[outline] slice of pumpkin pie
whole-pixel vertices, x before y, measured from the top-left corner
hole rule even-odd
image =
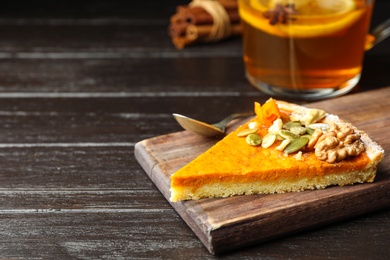
[[[356,183],[373,182],[377,171],[377,166],[383,158],[385,151],[364,132],[338,118],[336,115],[329,114],[322,110],[308,108],[294,104],[270,99],[262,106],[255,101],[255,110],[256,116],[248,121],[226,136],[219,142],[176,172],[171,177],[171,201],[176,202],[182,200],[195,200],[203,198],[220,197],[249,194],[265,194],[291,192],[296,192],[311,189],[320,189],[333,185],[348,185]]]

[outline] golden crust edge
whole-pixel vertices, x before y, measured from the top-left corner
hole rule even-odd
[[[294,192],[301,192],[305,190],[325,189],[327,187],[336,185],[341,186],[352,185],[358,183],[373,182],[376,175],[376,167],[370,167],[372,168],[367,168],[363,171],[356,171],[345,173],[330,174],[325,176],[294,179],[282,179],[275,181],[259,181],[248,183],[237,183],[221,182],[211,183],[203,185],[194,191],[190,188],[184,187],[179,188],[172,191],[170,200],[173,202],[184,200],[196,200],[204,198],[223,197],[229,197],[239,195],[268,194]]]

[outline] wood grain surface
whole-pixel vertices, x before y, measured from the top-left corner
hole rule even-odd
[[[179,51],[173,46],[167,33],[169,18],[180,4],[188,4],[189,0],[160,1],[86,0],[2,0],[0,13],[0,259],[227,259],[231,260],[266,259],[389,259],[390,251],[390,207],[329,225],[233,251],[218,257],[211,255],[203,244],[162,195],[134,157],[134,145],[142,140],[177,132],[181,130],[171,114],[177,111],[212,123],[231,113],[251,109],[254,101],[265,102],[269,97],[250,86],[244,75],[241,38],[237,38],[213,44],[194,45]],[[361,82],[354,92],[359,93],[382,89],[390,85],[390,43],[389,38],[365,54]],[[376,0],[371,28],[388,18],[390,6],[389,0]],[[332,110],[339,111],[338,105]]]
[[[263,241],[337,221],[368,212],[380,209],[390,205],[390,160],[387,155],[380,165],[375,183],[369,184],[364,184],[341,187],[332,187],[322,190],[308,191],[297,193],[291,193],[267,195],[237,196],[219,199],[204,199],[196,201],[185,201],[171,204],[191,228],[211,253],[220,253]],[[170,196],[170,175],[213,145],[217,140],[200,137],[191,133],[184,131],[145,140],[135,144],[135,156],[148,175],[168,201]],[[328,112],[337,115],[365,131],[386,150],[390,150],[390,142],[383,132],[384,127],[390,125],[390,117],[388,113],[390,106],[388,99],[390,95],[390,87],[379,90],[365,93],[346,96],[339,99],[310,104],[310,107],[323,108]]]

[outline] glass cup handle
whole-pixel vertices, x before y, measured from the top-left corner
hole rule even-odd
[[[375,28],[367,38],[366,48],[364,49],[368,50],[375,46],[376,45],[381,42],[385,39],[390,36],[390,19],[388,19],[386,20]]]

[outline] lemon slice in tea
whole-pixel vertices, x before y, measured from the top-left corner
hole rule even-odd
[[[340,33],[351,25],[363,15],[364,10],[356,9],[354,0],[273,0],[269,1],[263,0],[248,0],[249,5],[242,4],[240,8],[240,14],[243,20],[255,27],[269,34],[284,37],[309,38]],[[278,4],[286,5],[293,4],[297,14],[291,16],[286,24],[280,23],[273,25],[269,24],[269,21],[263,16],[264,12],[272,10]]]
[[[280,4],[285,6],[288,5],[293,5],[295,9],[299,12],[300,15],[336,15],[344,13],[349,12],[355,8],[355,4],[354,0],[271,0],[268,4],[268,8],[275,8],[276,5]],[[260,2],[267,2],[265,1],[258,0],[250,2],[257,2],[256,6],[259,7]],[[252,7],[256,8],[255,6]]]

